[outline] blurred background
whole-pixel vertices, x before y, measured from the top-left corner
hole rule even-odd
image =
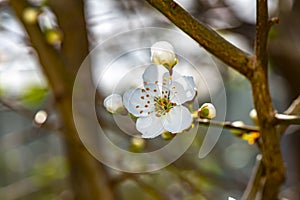
[[[41,69],[37,54],[31,46],[28,36],[12,10],[8,1],[2,0],[0,4],[0,199],[65,200],[73,199],[73,193],[69,184],[70,174],[59,130],[61,124],[47,80]],[[116,199],[125,200],[143,199],[147,200],[166,199],[176,200],[223,199],[230,197],[240,199],[250,177],[258,151],[257,147],[235,137],[227,130],[223,130],[220,138],[210,153],[206,157],[199,159],[198,153],[207,131],[206,127],[200,127],[194,141],[188,150],[173,164],[165,168],[151,173],[135,174],[122,173],[108,167],[104,168],[109,180],[108,184],[112,190]],[[271,29],[269,45],[270,59],[270,87],[274,105],[278,112],[283,112],[300,93],[300,56],[300,26],[299,22],[300,4],[298,0],[269,0],[269,12],[271,17],[279,16],[281,22]],[[180,31],[163,16],[144,1],[138,0],[84,0],[85,12],[90,50],[94,49],[105,41],[110,41],[104,53],[112,54],[133,44],[150,45],[155,42],[155,37],[133,37],[125,42],[113,42],[112,37],[125,32],[148,27],[168,28],[176,31]],[[179,41],[175,45],[175,51],[179,49],[197,62],[197,68],[205,77],[207,88],[203,88],[202,78],[196,80],[199,92],[198,98],[199,104],[209,101],[223,89],[216,73],[221,73],[226,92],[226,121],[243,121],[247,124],[254,125],[248,113],[253,107],[250,84],[241,76],[202,50],[197,49],[196,44],[189,45]],[[178,0],[177,2],[196,18],[212,27],[224,37],[245,51],[252,54],[255,34],[255,2],[251,0],[202,0],[190,1]],[[113,117],[105,111],[102,102],[105,97],[115,91],[117,86],[124,82],[130,86],[137,85],[136,81],[125,76],[138,59],[148,59],[147,51],[137,55],[133,53],[120,57],[109,65],[101,62],[101,52],[94,53],[92,67],[93,78],[99,93],[97,108],[101,125],[105,127],[113,141],[126,150],[145,153],[155,146],[162,146],[168,142],[160,138],[137,142],[116,127]],[[292,134],[300,131],[298,126],[290,126],[282,140],[282,149],[287,169],[287,180],[283,187],[281,196],[287,199],[299,199],[300,193],[299,152],[299,134]],[[35,0],[30,2],[43,9],[39,17],[39,24],[44,29],[57,27],[56,17],[45,2]],[[177,69],[186,75],[193,75],[195,68],[189,67],[183,57],[179,62],[183,68]],[[57,45],[62,38],[49,34],[47,37]],[[101,84],[96,80],[100,75],[104,75]],[[119,92],[125,92],[127,88],[118,87]],[[113,72],[104,71],[114,65]],[[46,119],[52,123],[42,126]],[[175,36],[169,41],[177,41]]]

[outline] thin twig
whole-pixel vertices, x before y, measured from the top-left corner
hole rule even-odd
[[[36,114],[36,113],[30,110],[23,107],[17,103],[16,103],[13,101],[9,101],[5,99],[1,98],[0,99],[0,104],[1,104],[9,109],[14,112],[28,119],[33,121],[33,125],[36,125],[35,128],[44,128],[48,130],[55,131],[59,130],[62,127],[60,123],[57,119],[51,120],[52,121],[46,120],[46,122],[42,124],[35,124],[34,122],[34,118]]]
[[[300,113],[300,95],[296,98],[298,99],[295,99],[289,107],[284,113],[284,114],[291,115],[299,115]]]
[[[229,129],[234,130],[242,131],[246,133],[253,132],[257,132],[259,131],[258,127],[246,125],[238,126],[236,126],[230,122],[223,122],[211,120],[198,118],[198,119],[194,120],[200,124],[198,125],[210,126],[212,126],[216,127]]]
[[[280,114],[276,114],[275,117],[277,121],[278,124],[283,124],[290,125],[294,124],[296,125],[300,125],[300,116],[292,115]]]
[[[33,119],[34,117],[35,113],[21,106],[16,103],[13,103],[13,101],[9,101],[2,98],[0,98],[0,104],[2,104],[4,106],[17,113],[24,117],[29,119]]]
[[[295,99],[289,107],[284,113],[284,114],[291,115],[299,115],[300,113],[300,94],[297,99]],[[279,134],[280,132],[280,135],[283,135],[284,134],[286,129],[288,128],[288,124],[280,124],[280,127],[279,125],[277,130]]]
[[[242,197],[242,200],[255,200],[257,193],[261,188],[261,182],[262,178],[264,175],[264,167],[262,161],[262,155],[258,154],[256,158],[256,162],[252,172],[252,174],[246,188]]]

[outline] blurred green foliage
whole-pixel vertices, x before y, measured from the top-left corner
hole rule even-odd
[[[24,90],[22,94],[20,94],[20,100],[23,106],[27,107],[28,108],[33,108],[37,107],[42,104],[49,91],[48,88],[45,87],[40,85],[30,85]]]

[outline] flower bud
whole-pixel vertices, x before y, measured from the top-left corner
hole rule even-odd
[[[23,19],[25,23],[29,24],[33,24],[37,23],[38,16],[39,14],[39,10],[35,8],[27,7],[29,8],[24,9],[23,14]]]
[[[104,106],[108,112],[113,113],[111,114],[121,113],[123,112],[125,108],[124,109],[122,98],[119,94],[112,94],[108,96],[104,99]]]
[[[249,113],[250,118],[252,119],[255,124],[258,124],[258,119],[256,110],[253,108]]]
[[[37,112],[34,117],[34,121],[37,125],[41,125],[45,123],[48,117],[48,115],[46,111],[42,110],[41,110]]]
[[[169,43],[165,41],[158,41],[160,42],[156,42],[151,48],[151,60],[154,64],[166,66],[166,67],[171,68],[177,64],[177,60],[176,55],[175,55],[173,46]]]
[[[137,137],[132,137],[130,143],[130,151],[135,152],[137,153],[142,151],[144,149],[145,145],[145,140],[143,138]]]
[[[177,135],[175,134],[174,134],[168,131],[164,131],[161,135],[161,136],[164,140],[168,140],[172,139]]]
[[[209,103],[204,103],[198,110],[198,114],[200,118],[211,119],[215,118],[216,116],[216,110],[213,104]]]
[[[52,45],[57,46],[55,45],[60,45],[62,41],[63,35],[62,37],[62,32],[58,30],[54,29],[49,29],[45,31],[45,34],[47,42]]]

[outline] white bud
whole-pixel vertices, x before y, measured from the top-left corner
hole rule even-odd
[[[252,119],[255,124],[258,124],[258,119],[256,110],[253,108],[249,113],[250,118]]]
[[[198,110],[198,114],[201,118],[212,119],[216,117],[216,110],[213,104],[209,103],[204,103]]]
[[[245,125],[243,121],[234,121],[233,123],[232,121],[232,125],[236,127],[241,127]]]
[[[106,109],[108,111],[113,114],[117,113],[121,113],[124,109],[122,98],[119,94],[112,94],[110,95],[104,99],[104,106]]]
[[[151,61],[155,64],[166,66],[169,68],[172,68],[177,62],[176,55],[175,55],[173,46],[169,43],[165,41],[158,41],[160,42],[156,42],[151,48]]]
[[[34,122],[35,120],[36,124],[40,125],[46,122],[46,121],[48,117],[48,115],[46,111],[42,110],[41,110],[37,112],[34,117]]]

